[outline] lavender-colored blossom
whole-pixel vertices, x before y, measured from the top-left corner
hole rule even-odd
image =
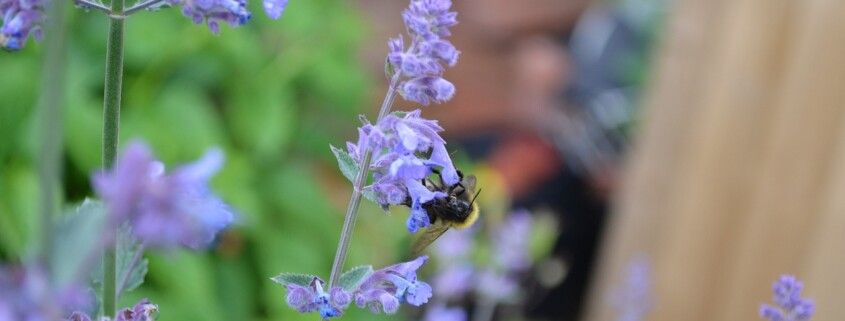
[[[454,66],[457,62],[460,53],[449,41],[442,39],[451,35],[449,28],[457,24],[457,13],[449,11],[453,2],[449,0],[411,0],[409,7],[402,14],[411,42],[406,49],[404,39],[401,35],[388,41],[389,52],[386,60],[394,72],[393,76],[399,81],[396,85],[404,99],[426,105],[435,102],[441,103],[450,100],[456,91],[453,84],[442,77],[446,66]]]
[[[125,308],[117,312],[114,321],[154,321],[154,316],[158,311],[158,306],[151,303],[147,298],[141,300],[132,307],[130,308]],[[85,313],[77,311],[73,313],[68,317],[63,320],[65,321],[92,321],[91,317]],[[100,321],[111,321],[112,319],[104,316]]]
[[[444,263],[452,263],[466,258],[473,246],[473,235],[474,229],[459,230],[453,229],[448,231],[440,237],[440,241],[434,243],[431,247],[438,261]]]
[[[443,178],[445,184],[452,185],[458,183],[460,179],[445,146],[445,140],[438,134],[444,129],[435,121],[422,118],[418,109],[402,115],[390,114],[386,116],[376,124],[365,123],[359,130],[359,138],[356,144],[347,142],[348,153],[356,162],[360,163],[366,150],[373,151],[373,161],[370,167],[373,173],[374,183],[365,189],[373,192],[381,206],[385,208],[391,205],[407,205],[411,207],[411,213],[407,222],[407,229],[412,233],[431,224],[422,204],[447,196],[442,192],[434,191],[423,185],[422,180],[438,170]]]
[[[223,22],[227,23],[232,27],[237,27],[242,25],[249,21],[252,15],[247,8],[247,0],[164,0],[169,4],[173,6],[181,6],[183,14],[197,24],[206,23],[213,34],[219,34],[220,30],[220,24]],[[274,20],[279,19],[287,6],[288,0],[263,0],[263,7],[268,17]]]
[[[439,271],[436,276],[432,279],[432,283],[438,298],[455,298],[460,297],[469,292],[473,285],[474,271],[472,265],[462,264],[447,267]]]
[[[427,260],[428,256],[421,256],[414,260],[386,267],[376,271],[364,281],[353,295],[356,305],[363,308],[367,307],[376,314],[382,311],[389,314],[395,313],[398,309],[400,303],[406,303],[416,306],[420,306],[428,301],[432,294],[431,286],[417,278],[416,272]]]
[[[38,266],[14,267],[0,267],[0,321],[37,320],[54,320],[68,315],[71,311],[88,309],[93,300],[90,294],[81,287],[73,284],[57,288],[51,285],[44,270]]]
[[[30,35],[40,41],[42,37],[42,27],[45,17],[45,0],[0,0],[0,19],[2,19],[2,25],[0,25],[0,48],[4,48],[8,50],[18,50],[22,49]]]
[[[286,7],[288,3],[288,0],[263,0],[263,6],[266,13],[271,19],[276,20],[280,18]]]
[[[442,305],[437,305],[427,311],[423,318],[424,321],[467,321],[467,312],[460,308],[448,308]]]
[[[476,289],[478,294],[494,302],[505,302],[515,297],[519,290],[519,286],[516,280],[509,276],[491,269],[488,269],[478,274]]]
[[[493,242],[497,253],[494,257],[498,265],[508,271],[519,271],[525,269],[530,265],[529,246],[530,238],[533,227],[533,219],[527,211],[521,210],[514,212],[506,218],[506,222],[501,225],[496,233],[493,234]]]
[[[773,301],[777,306],[762,304],[760,308],[760,316],[771,321],[805,321],[810,320],[814,311],[814,304],[812,300],[801,298],[801,291],[803,288],[803,283],[799,281],[793,275],[782,275],[778,281],[773,284]]]
[[[93,177],[93,184],[96,191],[106,203],[112,220],[118,224],[128,219],[133,228],[133,232],[145,245],[169,249],[181,245],[196,249],[210,244],[217,233],[233,222],[233,215],[229,207],[211,192],[207,185],[211,177],[222,165],[224,155],[218,150],[210,150],[197,162],[180,167],[165,175],[163,165],[155,160],[147,147],[141,143],[132,143],[124,152],[115,169],[97,174]]]
[[[288,293],[286,298],[287,304],[301,313],[307,313],[319,311],[322,319],[327,319],[341,316],[345,308],[347,308],[351,301],[351,295],[339,287],[334,287],[327,293],[323,287],[324,282],[318,278],[314,278],[308,287],[288,283],[287,288]]]
[[[651,283],[651,270],[649,262],[645,257],[638,257],[630,262],[626,269],[626,274],[622,284],[612,292],[611,301],[612,306],[618,312],[618,321],[637,321],[644,320],[646,315],[652,306]]]

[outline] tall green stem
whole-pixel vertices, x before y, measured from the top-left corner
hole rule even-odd
[[[41,145],[39,163],[40,207],[41,218],[40,227],[40,242],[39,259],[42,263],[46,263],[52,249],[52,233],[51,228],[55,213],[58,208],[56,190],[61,178],[62,128],[63,100],[65,92],[65,13],[66,1],[50,1],[48,9],[48,16],[46,23],[45,57],[42,73],[41,95],[39,100]]]
[[[108,39],[105,77],[103,142],[102,154],[104,168],[110,168],[116,166],[116,159],[119,131],[119,125],[122,85],[124,49],[124,0],[112,0],[110,18],[110,25]],[[103,258],[104,275],[103,284],[103,314],[110,317],[115,315],[117,298],[116,283],[116,242],[108,246]],[[112,240],[116,241],[116,229]]]
[[[344,223],[333,263],[329,281],[329,289],[338,281],[345,262],[359,208],[362,198],[363,189],[367,179],[372,159],[372,151],[367,147],[360,165],[360,169],[356,176],[350,201],[345,216]],[[399,78],[398,71],[391,79],[388,89],[378,114],[377,122],[379,121],[389,113],[396,95],[396,88]]]

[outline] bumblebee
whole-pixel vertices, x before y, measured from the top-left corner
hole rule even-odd
[[[471,175],[466,177],[458,170],[459,182],[450,186],[444,183],[442,176],[439,172],[435,172],[439,178],[439,183],[427,178],[423,180],[423,184],[431,191],[440,191],[445,193],[446,197],[432,200],[422,204],[422,208],[426,211],[430,224],[412,246],[413,255],[419,255],[423,250],[446,232],[451,227],[462,229],[470,227],[479,218],[479,206],[474,202],[479,193],[475,193],[476,177]],[[406,200],[406,205],[410,207],[410,200]]]

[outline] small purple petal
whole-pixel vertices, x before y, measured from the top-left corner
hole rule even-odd
[[[286,7],[288,3],[288,0],[264,0],[263,3],[264,9],[266,13],[271,19],[276,20],[280,18]]]

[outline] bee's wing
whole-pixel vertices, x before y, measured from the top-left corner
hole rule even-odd
[[[441,236],[451,227],[451,223],[443,221],[442,219],[426,228],[422,235],[416,240],[412,246],[412,255],[416,257],[420,255],[425,248],[426,248]]]
[[[462,183],[468,192],[469,190],[471,194],[472,193],[476,190],[476,184],[477,180],[475,176],[474,175],[465,176],[462,182]]]

